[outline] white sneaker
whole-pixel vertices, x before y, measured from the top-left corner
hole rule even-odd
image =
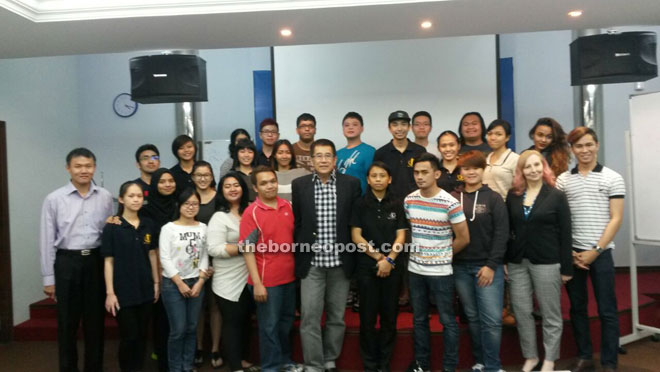
[[[471,371],[474,372],[483,372],[485,367],[483,364],[477,363],[471,367]]]

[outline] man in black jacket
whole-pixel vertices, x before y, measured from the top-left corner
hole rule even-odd
[[[304,356],[305,370],[315,372],[336,371],[335,361],[341,352],[345,327],[344,320],[345,307],[349,289],[349,280],[355,268],[355,250],[350,248],[351,239],[349,222],[353,204],[361,196],[360,181],[356,178],[336,172],[334,168],[336,163],[336,152],[334,144],[326,139],[320,139],[311,144],[310,151],[315,173],[293,180],[292,185],[292,202],[295,221],[294,239],[298,246],[296,252],[296,276],[301,278],[301,323],[300,330]],[[321,319],[324,309],[326,313],[326,326],[323,335],[321,329]]]

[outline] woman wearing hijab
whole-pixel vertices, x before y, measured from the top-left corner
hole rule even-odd
[[[150,218],[154,223],[152,242],[158,244],[160,231],[162,226],[171,221],[176,209],[176,183],[173,175],[171,171],[165,168],[160,168],[153,173],[147,196],[145,205],[139,210],[139,216]],[[169,325],[167,316],[161,299],[159,299],[154,306],[153,313],[153,331],[154,352],[158,358],[159,371],[163,372],[168,370],[167,342],[169,333]],[[159,273],[160,271],[160,261],[159,263]]]

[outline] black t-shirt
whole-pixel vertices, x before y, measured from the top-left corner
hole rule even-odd
[[[216,196],[209,201],[209,202],[205,204],[201,204],[199,211],[197,215],[197,220],[207,225],[212,217],[216,210]]]
[[[150,250],[155,248],[157,244],[152,244],[154,238],[152,234],[153,228],[153,222],[146,218],[141,218],[137,229],[121,217],[121,225],[111,224],[106,224],[103,231],[102,237],[101,254],[105,257],[114,257],[113,285],[119,304],[123,308],[153,301],[154,296],[152,272],[148,254]]]
[[[452,173],[441,164],[440,171],[441,169],[441,175],[437,182],[438,186],[447,192],[450,193],[456,189],[460,186],[464,185],[464,182],[460,173],[460,169],[457,165]]]
[[[271,166],[271,162],[270,161],[272,156],[272,152],[271,154],[271,157],[267,157],[263,151],[261,150],[259,150],[257,155],[256,164],[259,165]]]
[[[142,187],[143,191],[143,193],[145,198],[148,196],[149,184],[148,184],[142,180],[139,176],[138,178],[133,181],[137,183]],[[146,200],[145,201],[146,203]]]
[[[413,168],[414,158],[418,155],[426,152],[425,148],[408,140],[408,145],[403,153],[396,149],[391,141],[376,151],[374,157],[374,161],[382,161],[388,165],[392,173],[392,182],[389,188],[394,197],[402,199],[409,194],[418,188],[415,182],[413,174]]]
[[[177,164],[170,169],[170,171],[175,180],[176,184],[176,189],[177,195],[187,188],[190,187],[195,188],[194,184],[192,180],[192,176],[181,168],[180,164]]]
[[[394,199],[389,191],[383,200],[379,201],[369,189],[363,197],[354,204],[351,219],[351,226],[362,228],[362,236],[369,242],[373,242],[373,247],[377,250],[384,254],[389,254],[396,236],[397,230],[402,229],[408,229],[409,225],[406,219],[402,201],[399,199]],[[372,258],[365,253],[360,252],[358,255],[358,269],[372,269],[376,263]],[[400,253],[395,260],[399,264],[404,253]]]

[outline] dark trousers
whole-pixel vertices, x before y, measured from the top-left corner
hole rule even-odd
[[[128,372],[141,371],[143,366],[145,350],[147,328],[151,314],[152,306],[151,301],[143,304],[125,307],[121,307],[117,315],[117,320],[119,329],[120,337],[118,356],[120,368],[122,372]]]
[[[216,300],[221,313],[222,323],[222,335],[221,340],[224,359],[227,361],[229,366],[232,371],[243,370],[241,361],[248,359],[251,330],[251,325],[250,318],[252,306],[252,297],[246,285],[243,290],[237,303],[215,295]]]
[[[154,305],[153,303],[153,311],[152,332],[154,347],[154,351],[158,358],[158,368],[159,372],[168,372],[168,356],[167,349],[169,334],[169,323],[166,311],[162,301],[162,295]]]
[[[103,371],[104,326],[105,308],[104,310],[105,290],[103,274],[103,261],[96,248],[91,255],[84,256],[73,254],[58,250],[54,264],[56,287],[57,307],[59,366],[61,372],[78,371],[77,333],[82,318],[85,347],[84,354],[84,371],[97,372]]]
[[[594,293],[598,308],[598,312],[601,324],[601,366],[616,368],[618,363],[619,327],[617,312],[617,303],[615,291],[615,273],[611,250],[606,250],[591,264],[589,270],[584,270],[574,267],[574,277],[566,285],[571,305],[570,314],[575,340],[577,344],[579,358],[587,360],[592,358],[593,351],[589,327],[588,309],[587,277],[591,278]]]
[[[360,349],[363,365],[365,371],[390,371],[390,362],[396,339],[396,324],[398,312],[398,301],[402,272],[399,268],[392,270],[390,275],[385,278],[376,277],[376,272],[370,268],[359,268],[357,275],[360,297]],[[380,314],[380,331],[376,327],[377,319]]]

